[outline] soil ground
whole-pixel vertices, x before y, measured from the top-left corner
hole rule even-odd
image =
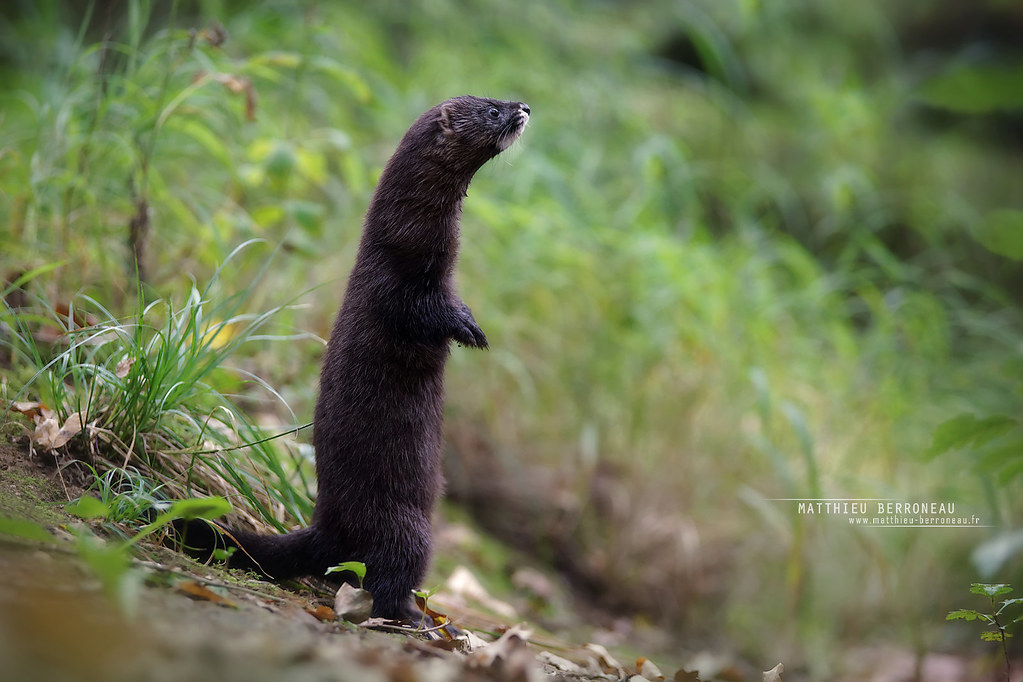
[[[20,448],[0,444],[0,516],[29,520],[48,529],[60,540],[53,545],[0,535],[0,673],[0,682],[115,682],[131,680],[261,681],[382,680],[399,682],[466,680],[624,679],[633,675],[610,659],[602,660],[602,649],[569,646],[539,635],[528,644],[513,633],[489,647],[479,640],[475,651],[463,654],[449,649],[465,647],[460,641],[426,640],[405,634],[376,631],[335,620],[323,607],[333,602],[328,595],[300,587],[294,591],[197,563],[165,547],[144,543],[114,599],[75,553],[74,531],[84,523],[64,513],[63,504],[80,493],[70,472],[61,475],[36,461]],[[511,625],[466,604],[434,604],[464,627],[480,628],[480,638],[493,639]]]
[[[618,661],[600,645],[579,643],[599,639],[600,628],[581,629],[578,624],[608,619],[563,594],[546,594],[548,617],[500,602],[472,583],[467,590],[449,580],[429,604],[478,637],[473,648],[460,639],[433,639],[352,625],[332,617],[333,596],[311,584],[288,584],[287,588],[193,561],[165,547],[142,541],[127,577],[119,582],[113,595],[84,563],[74,537],[86,524],[64,512],[64,504],[83,493],[73,471],[43,465],[23,447],[0,442],[0,519],[25,519],[47,529],[58,541],[44,544],[0,533],[0,682],[109,682],[183,680],[202,682],[338,681],[433,682],[487,680],[525,682],[552,680],[697,680],[659,653],[661,671],[649,661],[621,655],[622,650],[658,650],[656,633],[628,632],[615,649]],[[842,667],[857,672],[841,680],[958,682],[998,678],[990,656],[967,657],[930,653],[922,657],[896,647],[865,647],[849,653]],[[692,652],[676,657],[701,670],[703,680],[761,680],[760,670],[722,657]],[[469,531],[449,526],[438,533],[439,553],[448,558],[454,537]],[[538,574],[531,578],[544,593],[557,581]],[[785,680],[806,680],[807,676],[792,670]],[[528,635],[513,626],[528,619]],[[101,536],[105,530],[94,524],[88,532]],[[543,624],[560,633],[557,637],[540,628]]]

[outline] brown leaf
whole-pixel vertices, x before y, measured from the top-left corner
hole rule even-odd
[[[639,657],[636,662],[637,673],[648,680],[657,681],[665,681],[664,675],[654,663],[645,657]]]
[[[538,570],[528,567],[522,567],[515,570],[511,578],[512,584],[517,590],[528,593],[543,603],[551,603],[555,597],[557,589],[552,581],[544,574]]]
[[[550,651],[543,650],[537,653],[537,660],[548,668],[565,673],[570,673],[578,677],[584,677],[586,672],[582,667],[564,658],[551,653]]]
[[[601,645],[592,643],[585,644],[584,650],[591,655],[600,672],[614,674],[621,678],[626,676],[623,666],[610,654],[606,648]]]
[[[450,621],[448,616],[429,607],[425,598],[422,597],[417,594],[415,597],[415,602],[418,608],[426,615],[433,619],[435,625],[447,625]]]
[[[231,92],[235,94],[243,92],[250,84],[247,78],[237,76],[230,74],[222,74],[217,77],[217,80],[227,88]]]
[[[256,111],[258,99],[254,86],[249,81],[249,85],[246,91],[246,120],[250,121],[254,121],[256,117]]]
[[[72,413],[65,422],[63,426],[59,425],[57,414],[44,408],[40,412],[35,431],[32,437],[35,443],[46,450],[52,451],[63,446],[82,430],[83,426],[80,413],[76,412]]]
[[[61,318],[62,322],[72,322],[69,326],[82,328],[86,327],[95,326],[98,322],[98,318],[94,315],[87,313],[80,309],[76,308],[73,309],[70,303],[66,302],[58,302],[53,307],[53,311]]]
[[[228,38],[228,34],[226,28],[219,22],[216,19],[212,19],[208,28],[203,29],[199,32],[199,36],[201,37],[213,47],[219,47],[225,43]]]
[[[517,617],[515,608],[511,605],[496,598],[489,594],[483,586],[470,570],[464,566],[458,566],[452,572],[445,584],[446,590],[451,593],[460,597],[465,600],[474,602],[486,609],[506,619],[513,619]]]
[[[226,87],[229,91],[235,94],[245,93],[245,105],[246,119],[250,121],[255,120],[256,107],[258,100],[255,89],[250,79],[232,74],[218,74],[216,80]]]
[[[24,415],[31,419],[36,419],[41,415],[41,411],[46,408],[42,403],[25,401],[16,401],[11,403],[10,408],[14,411]]]
[[[700,682],[698,671],[688,671],[681,669],[674,675],[674,682]]]
[[[115,370],[115,375],[119,378],[123,378],[127,376],[131,368],[135,362],[136,358],[132,357],[125,357],[117,363]]]
[[[178,583],[175,587],[178,591],[194,599],[207,601],[228,607],[237,608],[235,603],[193,580],[185,580]]]
[[[465,629],[462,634],[453,639],[459,645],[458,650],[466,654],[479,650],[489,645],[489,642],[483,639],[473,632]]]
[[[431,639],[427,640],[426,645],[429,647],[451,652],[462,652],[464,649],[464,641],[454,638],[439,638],[437,639]],[[443,632],[441,630],[437,632]]]
[[[508,630],[495,642],[469,655],[470,666],[492,669],[501,673],[500,679],[517,680],[533,680],[539,675],[536,659],[527,646],[531,632],[517,625]]]
[[[322,622],[332,622],[336,620],[337,616],[334,610],[327,606],[323,605],[319,605],[313,608],[307,608],[305,611]]]

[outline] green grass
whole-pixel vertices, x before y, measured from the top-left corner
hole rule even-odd
[[[56,311],[53,305],[39,298],[31,308],[6,309],[0,319],[8,331],[7,345],[16,364],[36,371],[10,400],[38,399],[52,410],[60,426],[77,419],[80,428],[67,445],[76,456],[94,463],[93,472],[110,505],[121,494],[129,508],[116,512],[135,519],[155,501],[213,494],[244,500],[242,514],[250,524],[283,530],[288,522],[306,521],[312,512],[307,479],[309,464],[296,454],[288,456],[274,448],[261,430],[225,390],[247,393],[263,391],[278,401],[281,396],[256,375],[240,367],[232,368],[227,360],[244,344],[260,340],[290,340],[262,333],[281,306],[259,314],[239,313],[247,292],[220,297],[216,287],[219,270],[205,289],[193,286],[183,304],[158,299],[146,305],[141,294],[135,315],[121,320],[89,296],[73,299],[65,317]],[[52,345],[39,342],[40,330],[56,327],[62,335]]]
[[[899,40],[921,19],[917,10],[888,3],[526,3],[476,2],[205,5],[194,15],[140,2],[104,48],[97,33],[61,22],[62,3],[32,3],[0,31],[9,49],[0,65],[0,188],[0,271],[10,279],[28,271],[37,317],[9,323],[14,344],[25,342],[53,305],[70,301],[98,317],[29,389],[56,405],[82,405],[111,433],[115,451],[168,494],[192,494],[179,450],[260,439],[250,414],[284,425],[305,422],[312,411],[321,339],[328,335],[376,175],[410,121],[438,100],[465,92],[526,100],[534,114],[522,141],[478,174],[465,207],[459,289],[492,342],[490,354],[453,351],[448,378],[448,430],[455,458],[490,454],[509,478],[545,471],[564,491],[585,557],[615,567],[623,594],[665,589],[663,616],[757,658],[781,651],[827,678],[841,643],[894,638],[924,648],[939,640],[934,618],[957,587],[978,577],[969,552],[990,536],[977,532],[855,530],[797,517],[771,499],[783,496],[949,498],[1007,530],[1019,526],[1017,431],[980,444],[964,436],[939,455],[930,448],[938,426],[959,415],[1018,419],[1021,323],[1013,292],[1020,157],[974,130],[993,118],[935,127],[932,106],[961,106],[959,56],[923,66]],[[250,514],[279,527],[309,516],[307,461],[259,446],[249,456],[197,457],[194,471],[224,480],[251,502]],[[149,209],[145,303],[139,305],[127,229],[142,204]],[[10,398],[51,358],[25,345],[6,374]],[[595,508],[592,485],[611,470],[621,506],[610,522]],[[243,344],[239,328],[259,337],[266,315],[277,329],[305,333],[309,341]],[[706,73],[671,59],[670,43],[687,35]],[[254,237],[280,248],[266,268],[256,248],[228,255]],[[1019,555],[1011,555],[987,579],[1018,583]],[[216,16],[230,37],[218,48],[200,31]],[[117,364],[129,356],[138,375],[117,376]],[[214,278],[216,293],[194,286]]]

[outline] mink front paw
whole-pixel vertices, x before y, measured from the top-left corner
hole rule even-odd
[[[462,302],[456,309],[456,317],[454,326],[451,335],[454,340],[461,345],[483,349],[488,348],[488,343],[485,335],[476,322],[469,307]]]

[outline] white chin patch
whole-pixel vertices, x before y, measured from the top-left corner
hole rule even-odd
[[[501,152],[509,147],[520,137],[526,126],[529,119],[529,115],[520,111],[519,114],[519,123],[516,127],[515,130],[501,137],[497,144]]]

